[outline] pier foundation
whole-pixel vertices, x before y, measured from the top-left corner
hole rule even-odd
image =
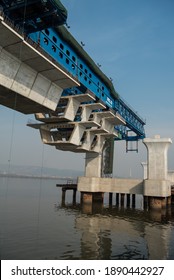
[[[94,202],[102,202],[103,204],[104,193],[102,192],[81,192],[81,203],[90,204],[92,204]]]
[[[111,139],[104,136],[100,136],[98,140],[98,145],[100,148],[100,152],[96,153],[97,152],[86,152],[85,167],[85,178],[100,178],[104,176],[105,176],[106,171],[108,176],[108,174],[112,174],[113,158],[113,148],[114,150],[113,142],[114,144],[112,137]],[[89,204],[89,203],[98,202],[103,203],[104,193],[104,192],[93,191],[91,192],[85,191],[81,191],[81,202]]]
[[[149,207],[149,208],[158,209],[165,208],[166,206],[166,198],[160,197],[161,198],[157,197],[149,197],[149,203],[148,201]]]
[[[168,177],[167,160],[167,154],[169,146],[172,142],[170,138],[160,138],[160,136],[156,136],[153,139],[149,138],[144,139],[143,142],[147,148],[147,163],[142,163],[144,170],[144,180],[117,178],[112,178],[112,161],[109,168],[108,168],[107,164],[103,164],[103,160],[107,161],[109,157],[105,157],[108,152],[104,154],[103,152],[104,148],[101,148],[100,152],[87,152],[86,154],[85,177],[78,177],[78,189],[81,193],[81,200],[83,204],[91,204],[95,201],[103,202],[104,193],[109,193],[109,205],[113,205],[113,194],[116,193],[115,202],[116,206],[125,206],[134,208],[136,203],[136,195],[144,195],[144,209],[152,208],[153,209],[164,209],[173,202],[173,196],[171,201],[171,182]],[[103,140],[98,142],[100,147],[104,147],[104,137]],[[109,170],[109,174],[105,175],[104,170]],[[111,148],[109,152],[114,152]]]

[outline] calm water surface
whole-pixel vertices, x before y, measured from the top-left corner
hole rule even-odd
[[[57,181],[53,180],[29,179],[19,179],[0,177],[0,255],[1,259],[85,259],[92,259],[96,260],[107,259],[174,259],[174,208],[161,212],[143,210],[142,205],[142,197],[138,197],[136,203],[136,208],[128,208],[120,207],[115,205],[109,206],[107,194],[105,197],[104,206],[96,205],[92,208],[88,207],[81,207],[80,202],[80,196],[78,193],[76,203],[72,203],[72,192],[68,190],[65,203],[61,202],[61,189],[56,187]]]

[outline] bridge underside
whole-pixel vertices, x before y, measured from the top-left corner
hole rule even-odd
[[[70,151],[78,153],[92,152],[97,153],[101,153],[106,139],[110,138],[114,138],[118,137],[118,132],[115,128],[116,125],[125,125],[123,118],[118,114],[116,114],[110,110],[106,109],[106,106],[102,103],[96,100],[93,94],[89,92],[84,93],[86,94],[63,96],[61,96],[57,108],[54,112],[50,112],[46,114],[42,113],[37,113],[35,116],[39,123],[32,124],[28,124],[29,126],[40,130],[40,132],[43,143],[53,146],[57,149],[66,151]]]
[[[77,80],[69,73],[65,70],[37,45],[31,39],[25,38],[23,33],[19,30],[1,14],[0,19],[0,104],[21,112],[27,114],[35,113],[36,118],[39,123],[29,125],[40,130],[42,141],[46,144],[53,146],[57,149],[81,153],[88,152],[101,153],[106,139],[119,137],[119,133],[115,126],[120,125],[126,125],[124,119],[118,114],[110,110],[89,91],[80,94],[61,96],[64,89],[80,86]]]
[[[126,119],[126,115],[134,116],[124,103],[119,103],[117,110],[112,110],[84,86],[79,83],[77,79],[73,76],[34,42],[23,34],[19,28],[17,29],[0,11],[0,104],[26,114],[34,114],[38,123],[28,124],[31,127],[39,129],[43,143],[53,146],[57,149],[65,151],[70,151],[78,153],[87,153],[86,160],[86,175],[101,177],[103,166],[101,155],[105,154],[113,154],[113,144],[114,139],[122,139],[125,134],[125,129],[130,121]],[[118,109],[123,107],[126,111],[125,115],[121,116],[122,112]],[[104,169],[108,171],[107,160],[105,160]],[[79,88],[83,90],[77,90],[73,92],[73,88]],[[108,144],[109,148],[105,149]],[[106,150],[111,150],[107,153]],[[108,157],[110,159],[113,155]]]
[[[22,113],[28,114],[40,112],[47,112],[48,110],[48,108],[43,106],[38,103],[12,91],[4,87],[0,86],[0,104],[4,106],[12,109]]]
[[[76,79],[75,79],[47,54],[30,40],[29,40],[18,30],[6,19],[5,20],[1,14],[0,19],[0,93],[0,104],[11,108],[26,114],[30,114],[38,112],[45,112],[49,109],[54,111],[56,108],[59,100],[62,93],[63,89],[79,85]]]

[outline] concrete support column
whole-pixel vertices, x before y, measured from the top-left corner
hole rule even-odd
[[[85,167],[85,177],[93,179],[112,174],[113,162],[113,141],[107,139],[107,141],[105,136],[101,136],[98,141],[98,145],[99,149],[98,153],[96,152],[87,152],[86,154]],[[93,197],[92,195],[91,203],[95,201],[102,202],[103,202],[103,196],[104,198],[103,192],[92,192]],[[110,194],[110,204],[112,204],[111,199],[112,194]],[[82,202],[86,201],[84,200],[84,198]]]
[[[170,138],[160,138],[160,136],[156,135],[154,139],[149,138],[145,138],[143,141],[143,142],[147,148],[148,153],[147,158],[148,158],[147,173],[147,179],[150,179],[155,180],[153,179],[160,180],[167,180],[168,176],[167,161],[167,155],[168,149],[172,141]]]
[[[158,209],[159,208],[166,207],[166,199],[164,198],[171,196],[171,184],[168,178],[167,159],[167,155],[168,149],[172,141],[170,138],[162,138],[161,139],[159,135],[156,135],[154,139],[148,138],[144,138],[143,142],[147,148],[147,178],[144,182],[144,195],[149,197],[149,207]]]
[[[91,108],[87,106],[83,106],[82,108],[81,121],[88,121],[89,118],[92,111],[92,109]]]
[[[77,189],[74,189],[73,192],[73,204],[76,204],[76,197]]]
[[[76,115],[78,109],[80,105],[80,101],[73,97],[71,97],[68,99],[68,103],[65,110],[64,114],[64,118],[69,119],[67,120],[73,121]]]
[[[66,192],[66,190],[62,189],[62,204],[65,204]]]
[[[95,136],[95,135],[96,134],[91,131],[87,131],[89,130],[85,131],[85,137],[81,146],[80,145],[80,149],[83,149],[87,151],[91,149],[91,146]]]
[[[135,194],[132,194],[132,208],[135,208],[136,201],[136,197]]]
[[[113,164],[114,148],[114,140],[113,138],[110,138],[106,139],[103,149],[103,153],[102,158],[103,156],[102,163],[102,177],[112,177],[113,171]]]
[[[93,152],[98,153],[102,153],[106,137],[104,135],[100,134],[98,134],[96,139],[94,147],[92,148]]]
[[[103,203],[104,195],[104,193],[102,192],[94,192],[93,195],[93,202],[99,202]]]
[[[145,162],[141,162],[141,164],[143,168],[143,178],[144,180],[147,179],[147,163]]]
[[[168,206],[171,205],[172,197],[170,196],[168,197],[167,198],[167,204]]]
[[[81,200],[82,204],[92,204],[92,202],[103,202],[104,197],[104,193],[102,192],[93,192],[95,193],[89,192],[81,192]]]
[[[70,143],[75,145],[79,145],[82,137],[84,133],[85,129],[85,127],[79,123],[78,123],[75,125],[69,140]]]
[[[113,193],[110,192],[109,195],[109,205],[112,205],[113,197]]]
[[[116,205],[119,205],[119,193],[116,193]]]
[[[121,199],[120,200],[121,206],[125,206],[124,205],[125,194],[123,193],[121,193]]]
[[[88,177],[101,177],[101,173],[102,159],[102,154],[95,153],[89,152],[86,153],[85,168],[85,176]]]
[[[143,202],[144,206],[144,210],[148,208],[148,196],[144,196],[144,201]]]
[[[88,192],[81,192],[81,202],[87,204],[92,204],[92,193]]]
[[[112,176],[113,166],[113,158],[114,146],[114,142],[112,138],[106,139],[106,137],[98,135],[99,139],[98,138],[98,143],[95,145],[99,148],[98,152],[88,152],[86,153],[85,170],[85,176],[88,177],[103,177],[107,176],[108,177]]]
[[[127,207],[130,207],[130,194],[127,194]]]
[[[166,199],[162,197],[149,197],[149,207],[154,209],[158,209],[165,208],[166,206]]]

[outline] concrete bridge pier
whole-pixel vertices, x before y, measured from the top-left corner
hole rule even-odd
[[[98,153],[88,152],[86,153],[85,164],[85,176],[88,177],[101,177],[101,173],[102,159],[102,153]]]
[[[88,177],[101,177],[102,156],[102,153],[98,153],[88,152],[86,153],[85,166],[85,176]],[[103,204],[104,193],[102,192],[81,192],[81,202],[87,204],[91,204],[91,206],[93,202],[102,202]]]
[[[99,153],[93,152],[86,152],[85,165],[85,177],[90,178],[99,178],[107,176],[111,176],[112,172],[113,164],[113,150],[114,148],[113,143],[114,143],[112,138],[108,138],[104,135],[98,135],[98,141],[97,145],[100,151]],[[81,192],[81,202],[84,203],[92,204],[94,202],[99,202],[103,203],[104,196],[104,192],[96,192],[91,191],[89,192]]]
[[[147,148],[147,179],[144,180],[144,188],[145,204],[148,204],[148,208],[160,209],[167,206],[170,201],[169,197],[171,196],[171,183],[168,179],[167,159],[167,155],[168,149],[172,141],[170,138],[161,138],[157,134],[154,139],[148,138],[144,138],[143,142]]]
[[[143,170],[143,178],[144,180],[147,179],[147,162],[141,162],[141,163]]]

